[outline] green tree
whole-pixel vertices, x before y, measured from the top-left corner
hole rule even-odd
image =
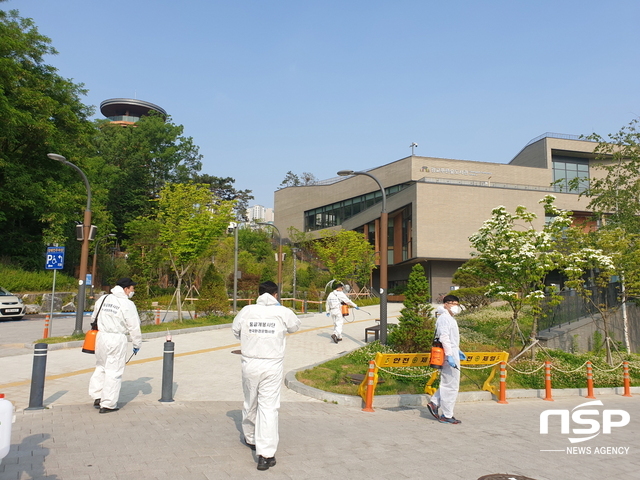
[[[165,120],[161,115],[152,113],[137,120],[135,127],[123,127],[104,120],[97,122],[100,132],[94,137],[95,163],[99,165],[99,181],[108,193],[106,201],[107,207],[113,216],[113,222],[119,235],[123,233],[125,224],[137,217],[151,215],[157,206],[156,200],[164,186],[169,183],[187,183],[195,177],[201,168],[201,155],[192,138],[183,136],[183,126],[173,124],[170,118]]]
[[[242,275],[238,283],[238,289],[241,290],[248,284],[247,279],[249,275],[256,282],[261,279],[272,280],[276,279],[277,264],[274,254],[274,250],[269,240],[268,232],[261,230],[255,230],[251,228],[244,228],[241,223],[238,232],[238,268]],[[232,289],[234,262],[234,234],[232,233],[216,242],[213,253],[217,270],[224,278],[228,290]]]
[[[145,285],[148,296],[152,284],[156,284],[160,278],[170,270],[169,261],[163,244],[160,239],[160,231],[161,225],[154,217],[139,217],[127,223],[124,232],[128,239],[124,244],[127,252],[127,263],[129,270],[128,275],[136,277],[140,283]]]
[[[319,258],[327,268],[335,280],[350,283],[354,282],[361,286],[368,283],[372,271],[375,266],[373,246],[367,241],[363,235],[355,231],[341,230],[337,232],[325,230],[320,233],[325,236],[313,243],[313,248]]]
[[[462,270],[481,278],[486,278],[492,282],[486,287],[486,295],[507,301],[513,312],[510,338],[512,347],[518,334],[525,340],[518,322],[519,315],[525,305],[529,305],[533,308],[534,320],[530,334],[530,341],[534,341],[537,333],[537,319],[542,313],[541,303],[545,298],[544,281],[548,273],[557,268],[562,256],[557,247],[558,241],[562,239],[562,231],[571,224],[570,212],[558,209],[554,204],[555,196],[548,195],[539,202],[544,206],[546,214],[553,219],[538,231],[533,224],[538,215],[529,211],[523,206],[518,206],[514,214],[510,214],[503,205],[493,209],[491,218],[485,221],[480,230],[469,238],[472,246],[476,251],[472,254],[479,262],[466,265]],[[520,226],[522,221],[526,226]]]
[[[285,176],[285,177],[279,186],[279,188],[284,188],[294,186],[298,186],[302,185],[302,182],[299,176],[295,174],[291,171],[288,171]]]
[[[176,294],[179,320],[182,319],[181,300],[181,290],[183,278],[197,263],[208,250],[215,238],[223,234],[233,217],[233,202],[215,200],[210,191],[208,185],[198,184],[167,184],[160,192],[157,219],[159,223],[159,238],[166,250],[168,258],[177,280]]]
[[[231,177],[218,177],[206,174],[201,175],[196,175],[194,179],[195,183],[208,184],[213,194],[218,198],[222,200],[235,201],[235,205],[236,220],[241,221],[248,221],[247,214],[247,210],[249,205],[249,201],[255,198],[251,195],[252,191],[247,189],[243,190],[238,190],[233,186],[235,179]]]
[[[587,208],[595,213],[607,225],[618,227],[623,226],[629,233],[640,233],[640,132],[638,128],[638,119],[634,119],[617,133],[609,135],[607,140],[595,133],[586,138],[599,143],[594,150],[596,157],[600,162],[593,167],[597,174],[588,179],[578,178],[571,180],[570,185],[574,190],[586,185],[587,186],[579,195],[589,198]]]
[[[421,264],[415,264],[409,277],[405,294],[404,308],[401,310],[398,325],[390,329],[388,343],[397,351],[407,353],[418,353],[430,351],[434,335],[435,322],[431,314],[433,308],[429,301],[430,293],[430,287],[423,268]]]
[[[215,266],[210,263],[202,280],[202,285],[199,298],[195,305],[198,312],[202,312],[206,314],[211,314],[220,316],[228,314],[230,310],[228,297],[224,279],[216,270]]]
[[[626,303],[628,299],[639,294],[637,286],[637,260],[640,230],[640,132],[638,128],[638,119],[634,119],[617,133],[609,135],[607,140],[595,133],[586,138],[599,143],[594,150],[596,160],[601,161],[592,168],[596,172],[588,178],[577,178],[568,183],[572,188],[577,189],[586,185],[579,195],[590,199],[587,208],[594,212],[594,216],[600,220],[600,228],[590,236],[598,238],[604,252],[610,255],[620,278],[621,286],[622,314],[624,327],[625,347],[630,351],[628,319],[626,315]],[[609,345],[610,340],[605,330],[605,342]],[[607,311],[602,311],[605,327]],[[608,248],[612,243],[617,245],[614,250]],[[606,232],[612,230],[611,235]],[[608,358],[611,352],[607,351]]]
[[[464,263],[462,267],[455,272],[452,278],[452,282],[460,287],[454,294],[459,297],[461,302],[468,308],[477,308],[488,305],[491,299],[485,295],[488,285],[492,282],[491,271],[484,268],[483,264],[477,258],[473,258]],[[481,274],[473,273],[480,270]]]
[[[0,225],[0,241],[3,255],[26,268],[42,269],[42,257],[46,243],[53,242],[65,243],[73,233],[74,220],[82,221],[82,208],[86,201],[86,189],[75,171],[47,158],[47,153],[60,153],[83,169],[87,168],[84,152],[95,130],[89,119],[93,109],[83,104],[80,98],[87,93],[81,84],[75,84],[57,74],[57,69],[45,62],[45,57],[57,54],[49,38],[40,34],[31,19],[21,18],[16,10],[6,11],[0,10]],[[67,261],[68,271],[73,270],[73,261]]]

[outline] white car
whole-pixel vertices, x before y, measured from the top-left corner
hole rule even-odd
[[[21,320],[26,312],[26,308],[21,299],[14,295],[4,288],[0,286],[0,319],[4,319],[6,318],[16,320]]]

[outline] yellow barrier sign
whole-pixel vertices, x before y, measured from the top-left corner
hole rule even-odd
[[[467,356],[467,360],[462,361],[459,363],[463,366],[468,365],[491,365],[497,363],[503,362],[508,362],[509,354],[506,352],[477,352],[467,353],[465,352]]]
[[[378,368],[384,368],[415,367],[428,367],[430,364],[430,353],[383,354],[378,352],[375,357],[375,365],[373,387],[375,389],[378,379]],[[497,395],[497,390],[490,383],[494,377],[499,363],[508,361],[509,353],[504,352],[466,352],[467,360],[461,361],[460,366],[483,365],[495,365],[486,381],[484,382],[483,389]],[[439,372],[436,368],[425,385],[425,393],[432,395],[435,393],[435,389],[432,385],[438,377]],[[366,401],[365,397],[367,385],[367,379],[366,376],[358,390],[359,395]]]
[[[430,353],[422,354],[423,353],[403,354],[387,354],[377,353],[375,359],[377,367],[395,368],[399,367],[420,366],[429,366],[430,362]]]

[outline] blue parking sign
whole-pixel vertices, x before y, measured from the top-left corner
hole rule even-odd
[[[65,247],[47,247],[46,260],[46,264],[45,268],[54,270],[63,269],[64,265],[64,259]]]

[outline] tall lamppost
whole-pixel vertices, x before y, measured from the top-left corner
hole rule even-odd
[[[234,229],[234,271],[233,294],[233,314],[237,313],[237,294],[238,272],[238,230],[239,224],[235,222],[231,222],[229,225],[228,230]]]
[[[72,335],[80,335],[84,332],[82,327],[85,304],[86,282],[86,278],[89,250],[89,239],[91,228],[91,189],[87,178],[83,171],[77,166],[67,161],[65,157],[61,155],[53,153],[48,153],[48,158],[58,161],[75,169],[81,176],[87,191],[87,202],[84,214],[82,230],[83,231],[78,286],[78,299],[77,303],[75,329]]]
[[[382,208],[380,218],[379,246],[380,254],[380,342],[386,345],[387,337],[387,292],[388,252],[388,217],[386,207],[386,193],[379,180],[373,175],[367,172],[348,170],[342,170],[336,173],[340,176],[365,175],[373,179],[378,185],[382,194]]]
[[[93,258],[92,261],[92,273],[91,292],[91,296],[93,299],[94,289],[94,282],[96,281],[97,267],[97,261],[98,247],[101,240],[107,239],[111,237],[115,237],[117,234],[109,234],[96,240]]]
[[[293,262],[293,298],[296,299],[296,294],[297,294],[296,290],[297,270],[296,259],[299,248],[294,247],[292,248]],[[295,307],[295,299],[294,301],[294,309]]]
[[[263,222],[258,222],[258,225],[261,225],[273,227],[277,231],[279,238],[278,264],[278,294],[282,297],[282,237],[278,228],[274,224]]]

